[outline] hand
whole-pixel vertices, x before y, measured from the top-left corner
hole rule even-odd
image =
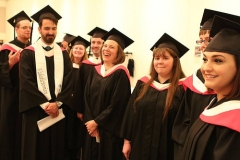
[[[19,62],[20,56],[20,54],[21,50],[18,50],[18,51],[14,53],[13,51],[10,52],[8,56],[9,69],[11,69],[15,64]]]
[[[129,160],[129,156],[131,151],[131,146],[130,141],[124,140],[124,144],[123,147],[122,152],[127,160]]]
[[[93,131],[90,135],[90,136],[95,137],[100,137],[99,132],[99,130],[97,129]]]
[[[57,104],[54,102],[52,102],[48,104],[44,110],[45,110],[45,112],[53,118],[57,117],[59,113]]]
[[[83,121],[83,114],[79,113],[77,113],[77,117],[82,121]]]
[[[98,125],[94,120],[91,120],[85,123],[85,124],[89,134],[91,135],[93,131],[95,131],[96,130]]]

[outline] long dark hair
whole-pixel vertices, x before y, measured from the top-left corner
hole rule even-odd
[[[163,120],[165,119],[171,107],[172,101],[175,93],[178,87],[179,79],[184,78],[185,76],[184,72],[182,70],[181,63],[180,65],[180,60],[176,53],[171,49],[167,48],[158,48],[153,51],[153,56],[151,65],[150,70],[150,75],[151,77],[147,83],[143,84],[144,85],[138,96],[135,100],[133,105],[135,110],[136,110],[136,105],[138,101],[142,99],[142,98],[146,93],[148,89],[151,84],[158,76],[158,74],[154,68],[154,63],[153,65],[154,59],[154,57],[159,56],[163,56],[168,52],[174,59],[171,77],[170,78],[170,82],[171,84],[168,90],[167,96],[166,99],[165,107],[164,111]]]
[[[240,75],[239,77],[240,73],[240,56],[238,56],[234,55],[234,58],[236,66],[237,71],[234,79],[233,80],[233,86],[230,92],[226,95],[225,95],[226,97],[224,98],[228,99],[235,98],[240,96],[240,89],[239,91],[240,85]]]

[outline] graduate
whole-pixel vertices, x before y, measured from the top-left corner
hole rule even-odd
[[[66,117],[67,122],[66,131],[67,148],[69,149],[69,153],[71,160],[80,159],[81,153],[81,149],[83,146],[83,139],[85,135],[83,135],[83,127],[85,127],[82,121],[77,117],[77,113],[76,111],[71,109],[73,104],[71,104]],[[87,59],[87,54],[86,49],[90,44],[90,42],[79,36],[78,36],[72,40],[69,44],[70,52],[70,58],[73,64],[73,71],[72,86],[72,93],[74,90],[76,80],[79,70],[82,61]],[[73,101],[73,93],[72,95],[72,103]]]
[[[19,106],[19,59],[21,50],[31,44],[30,43],[31,31],[32,31],[31,20],[27,14],[23,10],[8,20],[14,29],[14,39],[8,43],[3,44],[0,48],[0,112],[0,155],[0,159],[9,159],[13,160],[21,158],[20,154],[21,148],[21,115],[18,108]],[[17,34],[17,37],[15,37],[15,30]]]
[[[60,160],[64,158],[65,150],[65,120],[64,118],[40,132],[40,128],[37,124],[38,121],[46,117],[56,118],[59,116],[64,117],[65,107],[70,105],[70,101],[72,92],[72,83],[70,83],[72,78],[72,64],[67,51],[63,50],[54,42],[57,32],[57,25],[58,21],[61,17],[57,12],[48,5],[32,16],[31,16],[39,25],[38,30],[41,36],[41,38],[34,44],[24,49],[21,54],[20,67],[20,101],[19,107],[20,111],[23,115],[22,148],[22,160],[45,160],[49,159],[56,160]]]
[[[135,160],[173,160],[173,142],[171,138],[172,126],[184,94],[184,89],[182,85],[181,79],[185,77],[180,64],[180,59],[189,49],[166,33],[164,33],[162,37],[158,40],[152,48],[153,52],[153,56],[150,70],[150,74],[139,79],[128,103],[127,109],[124,118],[121,132],[121,136],[124,138],[123,153],[126,159]]]
[[[240,154],[239,150],[240,146],[240,94],[239,90],[240,86],[240,49],[239,45],[240,37],[240,24],[221,17],[215,16],[210,34],[213,38],[206,48],[203,54],[203,63],[201,69],[205,82],[206,87],[210,88],[216,91],[217,95],[204,110],[199,117],[191,127],[179,160],[223,160],[228,159],[235,160],[239,160]]]
[[[101,28],[97,27],[95,27],[95,28],[91,30],[88,34],[90,37],[91,35],[90,43],[91,41],[90,51],[93,53],[91,57],[89,57],[89,61],[95,64],[97,64],[101,62],[100,53],[100,51],[103,45],[103,38],[102,40],[103,36],[107,33],[107,31]]]
[[[200,69],[198,69],[197,72],[186,78],[183,82],[187,88],[185,94],[184,99],[181,104],[180,108],[175,121],[173,127],[172,137],[174,141],[174,148],[175,146],[174,152],[176,158],[178,157],[182,149],[187,137],[190,128],[195,121],[199,116],[204,109],[209,103],[216,94],[213,90],[208,89],[204,84],[204,79]],[[214,15],[219,15],[223,17],[231,19],[235,21],[240,21],[240,17],[225,13],[213,10],[205,9],[203,15],[200,25],[201,27],[199,33],[199,38],[201,39],[196,42],[200,47],[203,54],[205,49],[211,40],[210,31],[212,26],[213,20]]]
[[[122,160],[123,158],[122,150],[123,140],[120,136],[120,130],[125,110],[131,93],[130,82],[130,76],[126,67],[122,64],[125,59],[125,55],[123,51],[128,46],[134,42],[131,39],[116,29],[114,28],[106,34],[103,38],[105,41],[101,53],[101,57],[103,61],[102,65],[95,66],[89,75],[85,88],[84,101],[85,108],[83,117],[87,130],[83,159],[86,160]]]
[[[90,42],[89,42],[85,39],[80,36],[78,36],[72,40],[69,44],[69,48],[71,49],[69,55],[71,60],[73,64],[73,68],[78,68],[79,70],[80,65],[82,64],[81,62],[88,59],[87,56],[87,52],[86,50],[87,48],[90,44]],[[77,72],[73,75],[77,76],[78,71],[77,69]]]
[[[88,58],[88,59],[81,62],[81,66],[79,70],[78,77],[76,81],[74,93],[75,97],[74,95],[74,106],[73,104],[74,109],[79,113],[77,115],[79,119],[83,121],[84,104],[83,103],[79,97],[83,97],[84,95],[84,91],[88,76],[91,71],[96,65],[100,65],[102,61],[101,62],[100,53],[101,49],[103,45],[104,40],[101,38],[108,32],[98,27],[96,27],[87,34],[91,36],[90,47],[90,48],[93,54],[93,56]]]

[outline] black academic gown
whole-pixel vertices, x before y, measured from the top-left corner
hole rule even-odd
[[[210,109],[214,109],[219,110],[220,106],[229,101],[223,99],[218,102],[215,100],[210,104],[209,109],[205,110],[195,122],[192,126],[187,137],[186,142],[180,156],[176,159],[181,160],[240,160],[240,151],[239,153],[240,145],[240,97],[232,100],[238,100],[233,103],[239,107],[229,111],[228,109],[234,104],[227,104],[224,108],[225,111],[218,111],[217,110],[218,114],[214,111],[212,115],[210,114],[207,115],[203,113],[207,113]]]
[[[121,132],[121,136],[125,139],[131,141],[131,145],[130,160],[173,160],[173,153],[174,151],[173,142],[171,138],[172,126],[178,110],[179,108],[179,104],[182,100],[184,93],[184,88],[179,84],[178,88],[175,94],[172,102],[172,106],[168,113],[167,117],[163,121],[163,114],[165,106],[166,95],[167,95],[169,84],[169,80],[162,84],[161,85],[157,79],[152,83],[145,94],[142,99],[137,102],[135,112],[133,105],[135,100],[138,96],[145,83],[149,81],[149,77],[145,76],[138,81],[129,101],[126,112],[124,118]]]
[[[35,55],[34,48],[31,46],[22,51],[21,55],[20,66],[20,103],[19,107],[20,111],[23,115],[23,119],[22,121],[23,125],[22,140],[22,160],[59,160],[63,159],[65,152],[64,145],[65,147],[65,118],[40,133],[37,125],[37,121],[43,118],[48,116],[44,111],[39,105],[48,101],[44,95],[38,90],[35,62]],[[57,97],[55,96],[54,67],[54,57],[46,57],[46,61],[48,77],[50,93],[52,98],[49,102],[59,101],[63,103],[61,107],[63,108],[64,113],[66,105],[70,106],[70,102],[72,91],[72,85],[71,81],[72,75],[72,63],[67,52],[63,51],[64,70],[64,74],[61,93],[59,93]]]
[[[93,70],[95,66],[100,65],[102,64],[100,63],[98,63],[96,64],[88,60],[83,60],[85,61],[81,62],[81,67],[79,69],[78,76],[75,84],[74,93],[74,100],[73,109],[80,113],[84,113],[84,101],[82,101],[81,97],[84,97],[84,92],[87,80],[89,75],[91,71],[92,70]]]
[[[174,141],[174,155],[177,159],[182,149],[187,137],[189,130],[190,129],[192,125],[202,112],[204,109],[215,96],[215,92],[211,91],[208,91],[204,84],[204,80],[201,72],[199,68],[196,74],[194,74],[189,77],[184,81],[183,82],[186,88],[186,90],[183,101],[182,101],[177,115],[173,126],[172,137]]]
[[[21,148],[20,150],[21,143],[20,138],[21,140],[21,115],[18,108],[19,106],[19,63],[17,63],[13,66],[11,70],[9,70],[8,56],[11,51],[15,52],[20,49],[23,49],[30,44],[25,44],[21,42],[16,38],[12,41],[8,43],[11,45],[5,44],[0,48],[0,111],[1,109],[0,116],[0,159],[7,160],[19,160],[20,158]]]
[[[120,136],[120,130],[124,114],[131,92],[130,86],[129,75],[127,68],[122,65],[117,65],[112,68],[108,71],[107,75],[103,76],[100,70],[103,65],[100,65],[95,67],[91,72],[87,81],[85,92],[85,103],[84,122],[88,121],[93,120],[98,124],[98,128],[100,136],[100,143],[97,143],[95,137],[91,137],[87,132],[86,135],[86,140],[84,152],[84,160],[122,160],[123,156],[122,152],[123,140]]]
[[[71,109],[73,104],[73,99],[74,95],[72,94],[71,100],[71,104],[68,109],[67,111],[66,120],[66,143],[67,141],[66,146],[67,148],[69,153],[69,157],[77,159],[77,158],[80,159],[81,148],[83,145],[83,135],[82,131],[84,126],[83,122],[77,117],[77,113],[75,110]],[[73,74],[72,83],[72,93],[73,93],[75,86],[76,78],[78,74],[79,70],[79,64],[77,69],[77,67],[76,63],[73,67],[72,76]]]
[[[101,64],[102,63],[94,63],[89,60],[85,60],[81,62],[81,66],[76,74],[76,81],[74,87],[74,92],[73,92],[75,96],[73,96],[73,103],[71,107],[71,109],[79,113],[84,113],[84,99],[83,101],[84,95],[84,91],[88,77],[92,69],[94,69],[94,67]],[[80,122],[82,125],[80,129],[78,134],[79,136],[79,144],[84,151],[84,148],[85,141],[86,129],[85,124],[82,122]]]

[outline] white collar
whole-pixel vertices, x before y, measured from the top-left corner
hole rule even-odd
[[[49,51],[44,50],[44,52],[45,56],[50,57],[54,55],[54,49],[52,49]],[[40,45],[41,43],[42,47],[46,48],[44,47],[49,46],[52,48],[54,48],[54,43],[53,43],[50,45],[45,44],[42,39],[41,37],[40,41]]]
[[[97,57],[93,54],[92,53],[92,57],[96,59],[101,59],[99,55],[99,57]]]

